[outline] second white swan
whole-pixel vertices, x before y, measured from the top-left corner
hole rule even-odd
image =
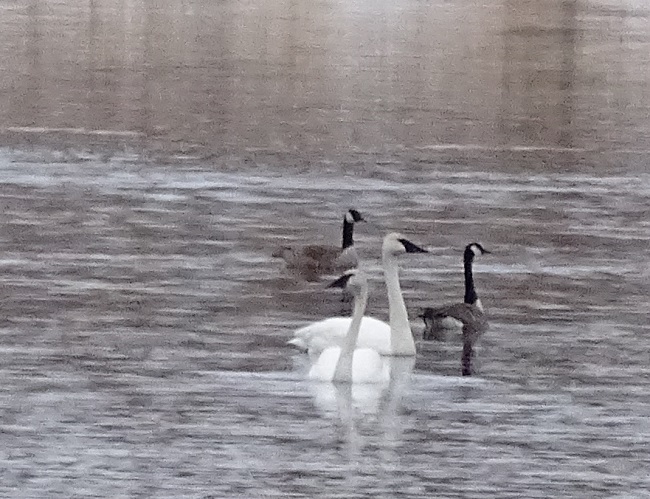
[[[368,298],[368,284],[365,274],[360,270],[354,269],[347,272],[328,287],[344,288],[351,292],[354,298],[354,309],[350,324],[342,346],[331,346],[322,352],[312,366],[309,373],[309,378],[320,381],[347,383],[375,383],[389,381],[390,377],[388,366],[376,350],[369,348],[357,348],[356,344]]]

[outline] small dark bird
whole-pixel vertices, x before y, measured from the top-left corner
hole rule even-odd
[[[445,330],[462,328],[462,321],[444,312],[454,305],[443,305],[445,306],[426,308],[420,317],[424,319],[425,327],[423,334],[423,340],[443,340],[445,336]],[[483,307],[475,289],[473,277],[473,263],[475,256],[491,253],[478,243],[471,243],[466,246],[464,252],[464,271],[465,287],[464,304],[470,305],[482,312]]]
[[[341,247],[329,245],[309,245],[297,248],[286,246],[275,251],[271,256],[283,258],[287,264],[287,268],[297,271],[308,280],[317,280],[324,274],[344,271],[358,266],[358,256],[354,247],[353,232],[355,223],[365,221],[361,214],[355,209],[349,209],[343,217],[342,242]]]

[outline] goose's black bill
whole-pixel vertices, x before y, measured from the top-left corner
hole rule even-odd
[[[400,243],[405,247],[407,253],[428,253],[428,251],[420,247],[406,239],[399,239]]]

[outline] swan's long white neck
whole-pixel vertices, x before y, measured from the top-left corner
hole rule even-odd
[[[352,382],[352,376],[353,356],[359,333],[368,298],[368,287],[366,283],[361,289],[359,294],[355,296],[354,307],[351,324],[349,328],[342,346],[333,377],[333,381],[340,382]]]
[[[399,273],[398,264],[396,258],[388,252],[384,252],[382,258],[385,278],[387,289],[389,308],[389,323],[391,331],[391,345],[392,355],[415,355],[416,351],[415,344],[409,322],[406,306],[403,298],[399,281]]]

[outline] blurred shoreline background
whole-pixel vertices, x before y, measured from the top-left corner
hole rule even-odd
[[[159,158],[244,156],[271,161],[279,154],[296,162],[370,154],[402,158],[408,161],[481,161],[488,168],[579,169],[630,170],[646,164],[650,147],[648,119],[650,89],[646,71],[650,52],[649,9],[637,1],[504,0],[496,2],[331,1],[314,3],[291,0],[273,2],[185,0],[153,1],[75,0],[46,2],[22,0],[2,3],[0,21],[0,141],[7,145],[42,144],[60,149],[73,148],[127,147]]]

